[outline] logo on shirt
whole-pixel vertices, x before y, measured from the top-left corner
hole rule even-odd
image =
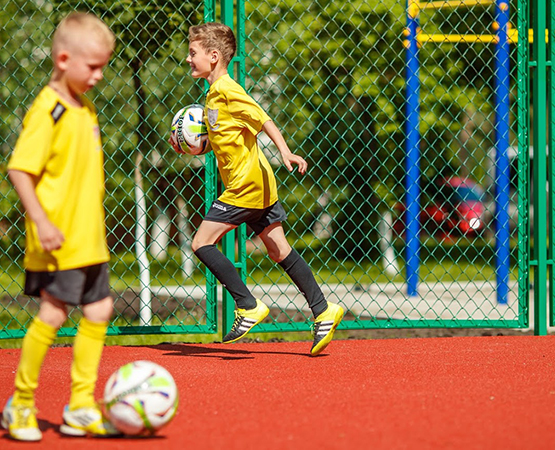
[[[55,125],[60,119],[66,110],[66,108],[59,102],[57,102],[55,106],[51,112],[51,115],[54,121]]]
[[[213,109],[207,108],[207,112],[208,120],[211,130],[214,131],[218,129],[220,124],[216,124],[218,119],[218,111],[217,109]]]

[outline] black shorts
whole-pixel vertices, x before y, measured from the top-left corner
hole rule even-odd
[[[233,206],[217,200],[214,202],[204,218],[204,220],[214,222],[227,223],[238,226],[245,223],[258,235],[271,224],[284,221],[288,218],[283,207],[279,201],[264,209],[259,209],[245,208]]]
[[[42,288],[49,294],[65,303],[72,305],[84,305],[93,303],[110,296],[108,263],[103,263],[76,269],[48,272],[40,272],[26,271],[26,275],[24,293],[29,296],[40,297]]]

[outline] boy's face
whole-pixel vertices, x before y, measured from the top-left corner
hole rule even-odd
[[[62,50],[58,56],[58,67],[62,70],[68,88],[73,94],[80,95],[86,92],[96,85],[97,82],[103,78],[103,69],[109,61],[112,52],[99,42],[93,39],[89,39],[76,45],[72,45],[70,50]]]
[[[191,75],[195,78],[206,78],[211,74],[214,56],[214,52],[204,50],[198,41],[191,41],[189,47],[189,54],[186,60],[186,62],[190,64],[191,68]]]

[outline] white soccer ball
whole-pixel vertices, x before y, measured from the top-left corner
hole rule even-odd
[[[140,360],[124,365],[111,375],[105,386],[104,395],[104,414],[117,429],[124,434],[129,435],[153,434],[169,423],[175,415],[178,405],[178,391],[172,375],[163,367],[150,361],[144,361]]]
[[[179,152],[194,155],[201,155],[207,153],[211,150],[208,138],[208,133],[206,125],[204,121],[204,110],[202,106],[197,104],[193,104],[180,109],[174,117],[172,121],[171,132]]]

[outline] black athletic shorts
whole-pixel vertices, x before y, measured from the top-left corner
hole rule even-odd
[[[238,226],[245,223],[258,235],[271,224],[284,221],[288,218],[283,207],[279,201],[264,209],[259,209],[245,208],[233,206],[217,200],[213,203],[203,220],[215,222],[226,223]]]
[[[43,289],[49,294],[65,303],[72,305],[84,305],[93,303],[110,296],[109,279],[108,263],[106,263],[75,269],[50,272],[40,272],[26,271],[26,275],[24,293],[29,296],[40,297],[41,290]]]

